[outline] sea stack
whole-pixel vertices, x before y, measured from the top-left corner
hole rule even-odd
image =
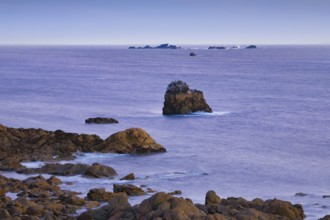
[[[212,112],[212,110],[206,102],[204,98],[203,92],[198,90],[193,89],[189,89],[188,84],[180,80],[176,81],[172,81],[168,86],[165,94],[165,98],[163,110],[163,115],[185,114],[189,114],[195,112],[201,111],[202,112]]]

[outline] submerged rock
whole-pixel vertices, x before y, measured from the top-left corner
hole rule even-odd
[[[107,118],[98,117],[94,118],[89,118],[85,120],[85,123],[90,124],[92,123],[97,124],[110,124],[119,123],[118,120],[111,118]]]
[[[200,111],[205,112],[212,112],[212,110],[206,102],[204,98],[203,92],[198,90],[190,89],[189,88],[188,84],[184,82],[179,80],[180,81],[174,81],[169,84],[166,91],[165,95],[165,99],[163,109],[163,115],[183,114],[187,114]]]

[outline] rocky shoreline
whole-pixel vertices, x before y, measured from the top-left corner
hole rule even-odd
[[[172,193],[156,192],[151,189],[145,190],[132,184],[113,184],[113,192],[108,192],[102,188],[91,188],[85,197],[74,191],[74,185],[72,191],[61,189],[62,181],[55,176],[68,176],[81,175],[86,178],[112,178],[118,174],[113,168],[96,163],[89,165],[83,164],[57,163],[64,160],[73,159],[76,152],[90,152],[140,154],[159,153],[167,151],[164,147],[156,142],[147,132],[140,128],[132,128],[112,134],[104,140],[96,135],[69,133],[60,130],[54,131],[48,131],[41,129],[34,129],[12,128],[0,125],[0,170],[16,172],[22,174],[39,174],[21,181],[13,178],[4,177],[4,173],[0,174],[0,219],[44,219],[48,220],[57,219],[125,219],[129,220],[156,219],[176,219],[180,220],[197,219],[210,220],[221,219],[287,219],[298,220],[304,218],[304,213],[301,205],[275,199],[266,201],[259,199],[248,201],[242,198],[232,198],[222,199],[213,191],[207,192],[204,204],[194,204],[191,199],[178,197],[182,192],[178,190]],[[128,196],[139,196],[142,195],[150,195],[150,198],[146,199],[139,204],[131,206],[128,201]],[[20,162],[27,161],[38,161],[48,162],[43,166],[39,168],[26,168]],[[135,176],[132,172],[119,180],[129,180],[134,183]],[[77,210],[87,210],[78,216]],[[48,174],[52,176],[47,179],[41,175]]]
[[[304,214],[301,205],[293,205],[289,202],[274,199],[264,201],[260,199],[256,199],[249,201],[242,198],[233,198],[221,199],[213,190],[206,193],[205,200],[205,204],[195,204],[189,199],[174,196],[170,193],[159,192],[144,200],[139,204],[132,206],[128,201],[128,196],[133,196],[145,194],[140,188],[127,185],[120,185],[114,184],[114,192],[106,192],[103,188],[90,190],[85,198],[81,198],[78,192],[63,190],[60,188],[61,180],[53,176],[47,179],[41,176],[30,177],[22,181],[0,175],[0,219],[72,219],[85,220],[100,219],[125,219],[129,220],[156,219],[176,219],[180,220],[197,219],[205,220],[220,219],[284,219],[304,219]],[[16,193],[17,199],[12,199],[6,195],[7,192]],[[78,209],[83,209],[88,210],[78,215],[76,214]],[[101,202],[106,202],[106,205],[101,206]]]

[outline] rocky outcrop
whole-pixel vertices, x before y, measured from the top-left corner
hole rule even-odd
[[[199,111],[206,112],[212,112],[212,110],[206,102],[204,98],[203,92],[198,90],[190,89],[189,88],[188,84],[182,81],[172,81],[168,86],[165,94],[165,98],[163,110],[163,115],[184,114],[188,114]]]
[[[85,120],[85,123],[90,124],[114,124],[119,123],[118,120],[111,118],[107,118],[98,117],[94,118],[89,118]]]
[[[191,56],[196,56],[196,53],[192,52],[188,55]]]
[[[125,176],[119,179],[122,180],[134,180],[135,178],[135,177],[134,173],[130,173]]]
[[[207,49],[226,49],[226,47],[220,46],[211,46]]]
[[[164,147],[157,143],[150,136],[147,132],[140,128],[133,128],[122,131],[110,136],[110,137],[103,141],[99,136],[95,135],[69,133],[59,130],[54,132],[41,129],[8,128],[0,124],[0,170],[12,171],[24,168],[20,163],[22,161],[54,161],[72,159],[75,152],[93,152],[97,151],[107,153],[127,153],[138,154],[162,152],[166,151]]]
[[[117,172],[112,168],[108,166],[102,165],[95,163],[91,166],[84,164],[79,163],[75,164],[69,163],[64,164],[54,163],[50,163],[45,165],[40,168],[24,168],[17,171],[17,173],[28,174],[43,173],[47,173],[47,174],[64,176],[83,175],[89,177],[96,178],[109,177],[117,175]]]
[[[85,200],[77,196],[75,192],[67,191],[62,191],[58,185],[57,186],[58,181],[54,181],[54,177],[47,179],[41,176],[30,177],[23,181],[18,180],[11,178],[7,178],[1,175],[0,176],[0,189],[2,189],[6,192],[17,193],[17,197],[14,201],[10,197],[0,196],[0,219],[68,219],[69,215],[76,213],[76,209],[82,208],[85,204]]]
[[[170,45],[166,43],[167,44],[162,44],[158,46],[154,47],[152,47],[148,45],[147,45],[143,47],[137,47],[131,46],[127,49],[179,49],[181,48],[175,45]]]
[[[257,46],[255,45],[250,45],[245,48],[247,49],[257,49]]]
[[[204,213],[193,204],[193,202],[189,199],[178,198],[171,195],[165,193],[161,192],[157,193],[150,198],[143,201],[139,206],[137,210],[137,219],[154,219],[158,218],[167,219],[198,219],[196,218],[202,219],[202,217],[206,217],[205,213]]]
[[[206,195],[205,200],[206,204],[195,204],[189,199],[179,198],[163,192],[157,193],[135,206],[131,206],[128,202],[127,194],[123,192],[119,193],[115,193],[107,192],[103,189],[91,189],[87,195],[87,198],[81,198],[75,192],[63,190],[57,185],[58,181],[54,181],[54,177],[47,179],[41,176],[30,177],[23,181],[5,177],[0,174],[0,219],[74,219],[71,216],[76,213],[77,209],[85,207],[97,207],[101,201],[109,203],[97,209],[89,209],[78,216],[77,219],[83,220],[90,219],[126,219],[131,220],[154,219],[171,219],[184,220],[193,219],[208,220],[217,219],[240,220],[246,219],[255,220],[259,219],[276,220],[301,220],[305,217],[303,211],[300,205],[293,205],[288,202],[275,199],[264,201],[260,199],[256,199],[252,201],[248,201],[242,198],[233,198],[221,199],[214,191],[209,191]],[[17,193],[17,199],[13,200],[6,196],[6,192]],[[327,215],[322,219],[328,219]]]
[[[124,131],[118,132],[112,135],[108,138],[101,144],[95,147],[94,146],[94,150],[101,152],[124,153],[129,153],[140,154],[160,152],[164,152],[167,150],[163,146],[155,142],[155,140],[146,132],[140,128],[132,128]]]
[[[113,192],[115,193],[119,193],[123,192],[125,193],[129,196],[140,196],[145,194],[145,192],[140,188],[134,185],[130,184],[114,184],[113,187]]]
[[[123,193],[126,194],[123,192],[114,193],[112,192],[108,192],[103,188],[95,188],[93,189],[92,189],[88,192],[87,197],[89,200],[101,202],[108,202],[114,198],[117,197],[122,196]]]

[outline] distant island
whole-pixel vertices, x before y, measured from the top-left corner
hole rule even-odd
[[[208,47],[208,49],[226,49],[226,47],[220,46],[212,46]]]
[[[167,44],[162,44],[158,46],[154,47],[152,47],[148,45],[147,45],[143,47],[139,47],[131,46],[127,49],[180,49],[182,48],[175,45],[170,45],[166,43]]]
[[[250,45],[245,48],[247,49],[257,49],[257,46],[255,45]]]

